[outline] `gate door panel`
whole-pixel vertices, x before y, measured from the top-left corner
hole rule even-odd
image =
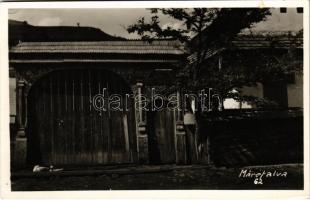
[[[164,109],[160,111],[150,112],[148,114],[148,122],[149,126],[148,131],[150,162],[154,164],[162,164],[175,163],[176,159],[175,146],[174,123],[174,112],[168,109]]]
[[[54,72],[44,77],[37,82],[31,90],[28,100],[28,130],[29,146],[28,160],[45,164],[100,164],[129,163],[133,162],[133,157],[135,153],[135,132],[133,103],[132,99],[125,99],[125,94],[130,94],[131,92],[128,86],[123,80],[113,73],[105,71],[93,70],[68,70]],[[114,99],[115,103],[108,106],[108,97],[115,93],[120,97]],[[96,107],[94,106],[93,97],[98,94],[102,94],[102,98],[97,98]]]

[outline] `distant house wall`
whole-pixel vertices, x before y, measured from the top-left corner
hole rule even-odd
[[[263,98],[263,86],[261,83],[257,83],[257,85],[255,86],[247,87],[249,86],[244,86],[240,91],[242,95],[260,97],[258,98]],[[225,99],[224,104],[224,108],[227,109],[237,109],[248,108],[252,108],[256,106],[248,102],[239,102],[231,98],[227,98],[229,99]]]
[[[303,106],[303,75],[300,71],[299,73],[295,73],[295,79],[294,83],[291,83],[287,84],[287,103],[289,108],[296,107],[302,108]],[[268,89],[267,86],[264,86],[260,83],[258,83],[257,86],[248,87],[246,86],[241,89],[241,93],[242,95],[253,96],[261,98],[266,98],[266,93],[264,96],[264,90]],[[252,104],[248,102],[241,102],[241,103],[231,98],[224,100],[224,108],[227,109],[238,109],[251,108],[255,108],[255,105]],[[278,95],[276,94],[280,91],[275,91],[272,95]],[[269,89],[271,88],[268,85]]]
[[[257,83],[257,85],[255,86],[250,87],[246,86],[244,86],[241,90],[242,95],[253,96],[260,97],[258,98],[263,98],[263,85],[261,83]]]
[[[295,73],[295,83],[289,84],[287,85],[288,103],[288,107],[303,107],[303,75],[300,71],[299,73]]]
[[[237,101],[232,98],[228,98],[224,100],[224,108],[227,109],[240,109],[240,102]]]

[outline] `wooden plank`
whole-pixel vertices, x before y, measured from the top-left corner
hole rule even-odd
[[[72,93],[71,98],[72,105],[71,110],[71,115],[70,115],[72,123],[71,124],[72,127],[70,137],[71,149],[71,153],[70,157],[71,159],[71,163],[77,163],[76,158],[76,149],[75,151],[76,139],[75,137],[76,133],[76,127],[77,125],[76,120],[75,103],[74,99],[75,93],[74,95],[75,90],[74,85],[74,75],[72,72],[71,77],[71,81],[70,79],[71,85],[71,89]]]
[[[51,118],[50,101],[50,94],[49,79],[45,78],[42,82],[44,82],[44,101],[46,101],[46,111],[44,120],[45,124],[44,135],[45,133],[46,139],[45,144],[44,144],[46,149],[47,155],[48,160],[46,161],[50,163],[52,160],[52,156],[51,133],[51,126],[52,126],[50,118]]]
[[[75,107],[74,114],[76,118],[76,128],[74,140],[75,140],[75,161],[76,163],[80,163],[81,159],[81,152],[82,154],[81,148],[82,150],[81,143],[82,128],[81,123],[81,96],[80,98],[81,92],[80,84],[81,80],[80,75],[80,71],[78,70],[77,69],[74,73],[74,84],[75,82],[74,89],[74,93],[75,101],[74,99]]]
[[[103,143],[101,148],[103,153],[103,163],[106,164],[109,162],[109,138],[110,128],[108,115],[107,111],[103,111],[102,114],[101,118],[102,128],[102,139]]]
[[[92,152],[93,158],[92,163],[95,164],[98,162],[98,143],[100,131],[100,126],[99,124],[100,116],[98,111],[94,109],[93,111],[94,121],[93,141],[93,148]],[[94,97],[98,93],[100,81],[100,74],[98,73],[96,73],[94,78],[95,82],[94,82],[92,90],[94,91],[93,94]]]
[[[50,82],[50,104],[51,114],[50,118],[51,130],[50,135],[51,133],[51,146],[52,158],[51,163],[55,163],[55,158],[54,141],[54,119],[53,102],[53,86],[52,79],[51,75],[49,80]]]
[[[35,112],[35,117],[34,121],[33,130],[32,129],[34,135],[39,138],[37,146],[38,144],[39,146],[38,153],[41,154],[42,163],[47,163],[48,161],[47,157],[48,153],[48,151],[45,144],[45,141],[49,141],[48,140],[49,135],[48,132],[45,132],[46,128],[47,125],[48,127],[49,121],[44,122],[44,120],[42,120],[45,116],[44,112],[42,109],[44,94],[40,92],[44,91],[43,88],[45,86],[40,85],[36,85],[35,87],[34,94],[35,92],[34,98],[32,101],[34,106],[38,108]],[[33,102],[36,101],[38,102]]]
[[[108,158],[107,162],[109,163],[112,162],[112,142],[111,135],[113,134],[111,134],[113,130],[112,126],[111,113],[109,108],[107,108],[107,121],[108,123],[107,128],[108,126],[107,135],[107,150]],[[109,88],[110,90],[108,82],[106,82],[106,95],[109,96]]]
[[[102,111],[100,111],[102,110],[98,111],[99,115],[98,123],[99,129],[98,141],[96,142],[98,142],[97,153],[97,158],[98,158],[97,162],[101,164],[103,163],[103,153],[102,149],[103,141],[102,124]],[[101,77],[99,81],[98,84],[98,94],[101,94],[102,89]],[[100,72],[100,74],[100,78],[102,75]]]
[[[64,90],[63,92],[64,110],[63,114],[64,120],[64,133],[63,131],[64,137],[64,162],[67,163],[65,164],[70,163],[70,150],[69,152],[70,146],[70,139],[69,141],[70,135],[70,129],[67,127],[70,127],[70,118],[68,104],[68,95],[69,97],[68,88],[68,73],[63,73]]]
[[[174,146],[175,148],[174,133],[174,117],[173,112],[166,109],[161,111],[155,112],[154,122],[154,126],[156,138],[155,140],[150,140],[155,143],[150,145],[150,148],[154,148],[158,149],[159,153],[159,159],[161,160],[155,161],[154,159],[154,162],[158,162],[163,164],[166,163],[174,163],[176,158],[175,151]],[[154,146],[157,142],[158,146],[158,147]],[[153,151],[156,152],[156,150]]]
[[[165,113],[166,121],[165,119],[166,127],[166,142],[167,158],[167,162],[170,163],[175,163],[175,159],[174,142],[174,117],[173,112],[168,109],[167,108]]]
[[[88,102],[88,98],[86,94],[87,94],[87,90],[86,92],[87,87],[85,87],[86,85],[85,77],[84,75],[85,71],[84,70],[82,71],[81,69],[80,74],[81,82],[80,80],[81,94],[81,107],[80,118],[80,122],[81,128],[80,126],[81,141],[80,139],[81,145],[80,162],[82,165],[85,161],[85,149],[86,151],[85,144],[85,137],[87,137],[85,129],[85,119],[88,107],[85,105],[89,105],[84,103]]]
[[[65,144],[64,137],[64,127],[65,123],[63,115],[63,103],[62,99],[63,81],[62,73],[57,72],[57,96],[58,112],[57,110],[59,123],[58,126],[58,134],[57,138],[59,149],[59,159],[60,159],[59,163],[64,164],[65,164],[65,154],[64,149]]]
[[[138,157],[136,139],[136,127],[135,112],[134,103],[133,99],[130,99],[130,101],[128,105],[130,105],[128,115],[128,119],[129,121],[128,126],[130,146],[131,162],[138,162]]]
[[[93,156],[92,154],[93,144],[92,146],[93,130],[93,115],[92,102],[91,104],[92,100],[92,86],[91,81],[93,77],[92,78],[91,73],[92,72],[88,71],[89,79],[89,91],[90,107],[90,131],[89,135],[90,133],[89,140],[89,151],[88,153],[89,157],[88,162],[90,162],[91,163],[93,159],[92,156]]]
[[[129,140],[128,127],[127,114],[124,114],[123,117],[123,126],[124,132],[125,144],[125,148],[126,152],[129,152],[130,149],[129,144]]]
[[[185,164],[187,163],[186,154],[186,138],[185,133],[180,133],[182,134],[176,134],[176,155],[177,155],[176,159],[176,163],[179,164]]]

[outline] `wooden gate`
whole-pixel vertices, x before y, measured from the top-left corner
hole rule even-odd
[[[175,143],[174,116],[174,111],[170,110],[166,108],[160,111],[150,112],[148,114],[148,119],[147,119],[149,127],[148,132],[149,146],[150,162],[154,164],[161,164],[176,163]]]
[[[134,161],[136,153],[135,126],[133,104],[133,100],[129,99],[125,100],[125,94],[132,92],[126,83],[118,76],[110,72],[99,70],[66,70],[53,72],[36,82],[30,92],[28,99],[28,126],[27,130],[28,144],[28,161],[35,163],[64,165],[69,164],[99,164],[130,163]],[[120,111],[113,110],[107,106],[103,107],[107,110],[102,110],[95,109],[93,99],[95,95],[104,93],[106,105],[108,101],[107,97],[113,94],[117,94],[121,95],[120,104],[111,104],[115,109],[120,105]],[[98,103],[102,106],[103,99]],[[127,112],[126,107],[129,108]]]

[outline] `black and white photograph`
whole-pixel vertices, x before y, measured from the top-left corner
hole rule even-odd
[[[9,168],[9,187],[12,192],[51,191],[129,191],[172,190],[176,191],[207,190],[305,190],[305,159],[309,152],[305,152],[305,144],[308,149],[309,130],[305,133],[304,113],[308,112],[305,108],[305,89],[307,83],[305,69],[309,67],[305,62],[304,39],[308,41],[309,33],[305,34],[304,21],[309,19],[309,9],[301,4],[294,6],[237,6],[229,7],[225,6],[204,6],[199,4],[190,6],[134,7],[47,7],[7,8],[7,68],[1,68],[1,72],[6,71],[7,76],[8,103],[5,107],[9,110],[8,130],[6,142],[9,149],[5,152]]]

